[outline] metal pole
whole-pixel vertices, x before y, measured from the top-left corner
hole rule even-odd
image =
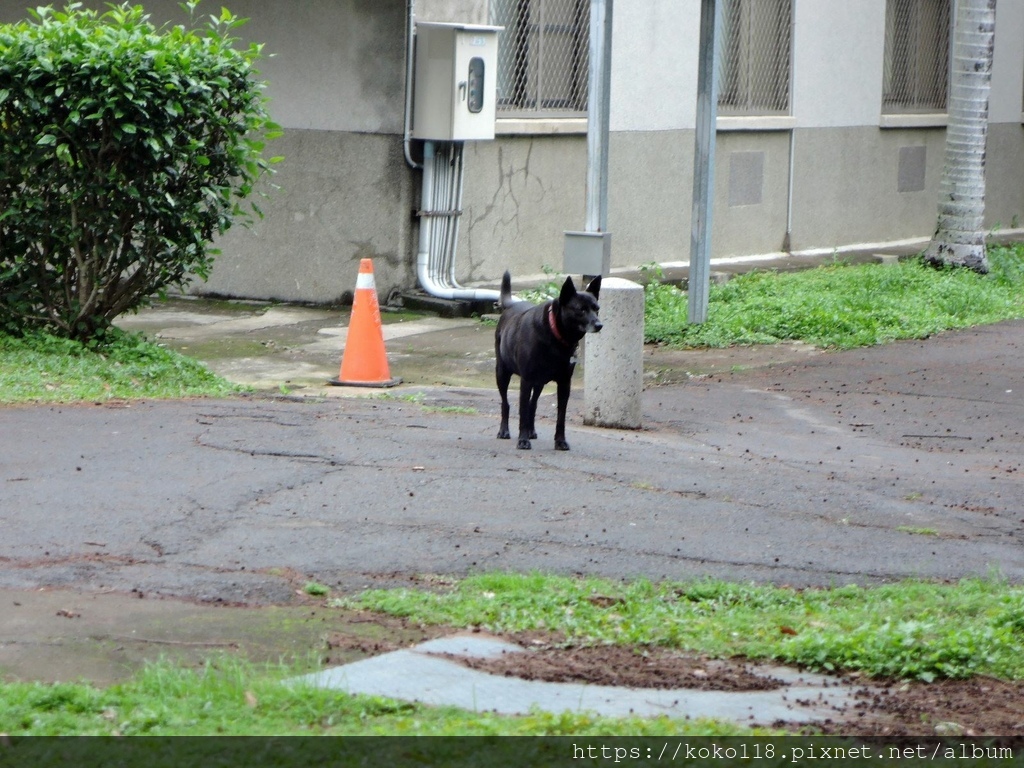
[[[702,0],[699,51],[698,88],[696,116],[694,177],[691,224],[691,243],[688,294],[688,321],[693,324],[707,321],[710,268],[710,262],[714,183],[718,78],[718,32],[721,28],[721,2],[717,0]]]
[[[588,155],[585,229],[589,232],[607,232],[608,153],[610,98],[611,49],[612,35],[613,0],[591,0],[590,13],[588,109],[588,128],[587,141]]]

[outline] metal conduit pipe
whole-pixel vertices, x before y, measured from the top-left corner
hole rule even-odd
[[[449,221],[448,214],[443,212],[450,211],[447,192],[451,179],[446,162],[447,146],[435,144],[433,160],[434,169],[433,176],[434,184],[430,201],[430,206],[427,210],[431,216],[431,243],[429,261],[429,275],[432,283],[445,289],[452,288],[443,277],[447,246],[447,232]]]
[[[463,288],[454,278],[454,258],[457,242],[459,216],[461,212],[463,168],[461,144],[456,143],[446,146],[444,151],[438,152],[435,142],[425,141],[423,150],[424,156],[417,261],[417,274],[420,285],[427,293],[438,298],[453,300],[499,301],[500,293],[493,290]]]
[[[448,234],[450,220],[448,212],[452,210],[450,204],[450,186],[452,182],[452,175],[447,161],[451,146],[444,144],[440,146],[435,144],[434,162],[435,166],[434,174],[435,186],[431,209],[435,213],[431,254],[431,277],[434,282],[447,288],[452,287],[445,278],[445,266],[449,249]]]
[[[458,167],[455,172],[456,179],[455,192],[453,199],[453,210],[462,212],[464,183],[464,144],[458,144],[457,161]],[[448,276],[450,284],[458,286],[458,282],[455,273],[455,254],[461,220],[461,215],[457,215],[451,222],[451,237],[452,243],[448,268]]]
[[[444,178],[445,185],[439,198],[448,214],[442,219],[441,231],[443,235],[438,252],[438,265],[437,276],[447,286],[457,289],[461,287],[455,277],[454,257],[457,246],[457,224],[461,217],[461,209],[458,204],[458,190],[462,182],[462,154],[463,144],[450,142],[447,146],[447,156],[439,156],[437,161],[440,165],[441,174],[436,174],[434,178]]]
[[[414,64],[415,20],[415,0],[407,0],[406,62],[404,126],[403,146],[406,162],[412,168],[421,168],[420,164],[416,163],[411,156],[411,130]]]

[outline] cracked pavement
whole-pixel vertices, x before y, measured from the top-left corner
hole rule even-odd
[[[1023,323],[1013,322],[863,350],[802,356],[783,363],[695,376],[644,392],[644,429],[635,432],[582,427],[582,377],[570,402],[569,453],[552,450],[554,397],[545,394],[538,412],[539,438],[529,453],[496,438],[499,402],[492,388],[419,386],[388,397],[273,397],[0,408],[0,587],[123,591],[231,603],[281,603],[294,599],[297,582],[311,578],[342,592],[403,581],[415,575],[507,570],[661,579],[715,577],[805,586],[996,574],[1015,582],[1024,581],[1024,491],[1021,470],[1024,436]],[[648,365],[658,368],[677,352],[649,350]]]

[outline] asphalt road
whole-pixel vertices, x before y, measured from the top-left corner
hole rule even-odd
[[[0,408],[0,588],[55,587],[141,592],[219,602],[288,602],[299,579],[316,579],[342,592],[419,575],[508,570],[666,579],[708,576],[804,586],[998,574],[1014,582],[1024,581],[1024,363],[1020,347],[1024,323],[1015,322],[858,351],[817,355],[799,363],[727,373],[649,389],[644,395],[644,429],[634,432],[583,427],[581,392],[570,401],[569,453],[552,450],[554,398],[542,398],[534,451],[517,451],[513,441],[497,441],[497,394],[483,389],[429,389],[420,402],[358,398],[295,400],[257,396],[239,399]]]

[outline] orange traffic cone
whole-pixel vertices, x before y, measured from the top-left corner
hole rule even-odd
[[[402,383],[400,378],[391,378],[383,338],[382,325],[371,259],[361,259],[347,337],[338,378],[330,380],[330,384],[342,386],[389,387]]]

